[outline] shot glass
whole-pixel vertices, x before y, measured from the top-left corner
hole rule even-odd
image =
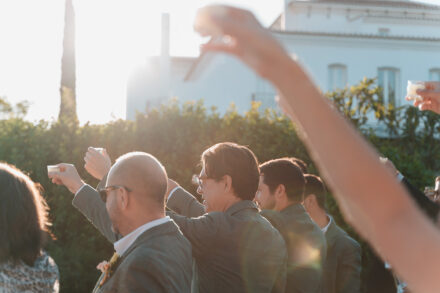
[[[47,168],[48,175],[49,174],[57,172],[60,172],[60,167],[56,165],[48,165]]]

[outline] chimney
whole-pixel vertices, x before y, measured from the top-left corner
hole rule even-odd
[[[162,31],[161,50],[161,56],[166,57],[170,56],[170,17],[169,13],[162,13]]]

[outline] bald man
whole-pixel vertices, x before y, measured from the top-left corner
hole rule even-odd
[[[75,196],[72,204],[82,212],[108,240],[113,243],[116,253],[110,262],[111,268],[104,271],[93,292],[190,292],[192,275],[192,255],[190,243],[182,234],[171,218],[165,216],[165,195],[167,188],[167,175],[164,168],[156,158],[147,153],[135,152],[121,156],[111,168],[108,174],[105,187],[97,191],[82,181],[74,166],[70,164],[59,164],[60,172],[50,173],[53,183],[65,185]]]

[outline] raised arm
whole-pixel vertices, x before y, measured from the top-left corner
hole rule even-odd
[[[205,209],[203,205],[190,193],[181,187],[173,180],[169,179],[168,181],[167,202],[167,207],[171,210],[180,215],[188,217],[197,217],[205,214]]]
[[[345,217],[357,230],[365,238],[385,257],[415,292],[440,292],[440,284],[438,279],[440,256],[440,235],[434,226],[414,204],[402,186],[395,180],[394,175],[377,161],[378,154],[335,109],[327,99],[323,97],[317,88],[298,64],[291,59],[274,39],[269,31],[263,28],[251,13],[239,9],[221,6],[202,9],[197,16],[196,27],[216,27],[214,31],[228,37],[223,44],[207,44],[204,49],[229,53],[238,57],[277,87],[281,96],[280,103],[282,108],[300,128],[301,136],[315,162],[331,187]]]
[[[74,165],[70,164],[59,164],[60,172],[51,173],[49,175],[53,183],[66,186],[69,190],[71,192],[75,195],[72,204],[97,228],[112,244],[120,237],[113,232],[111,221],[108,215],[105,204],[101,199],[99,193],[93,188],[82,181]]]

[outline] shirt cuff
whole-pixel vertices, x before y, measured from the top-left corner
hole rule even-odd
[[[168,196],[167,201],[167,203],[175,191],[179,188],[181,187],[179,186],[178,186],[173,189],[171,191]]]
[[[404,178],[404,176],[399,172],[397,176],[398,181],[401,182]]]

